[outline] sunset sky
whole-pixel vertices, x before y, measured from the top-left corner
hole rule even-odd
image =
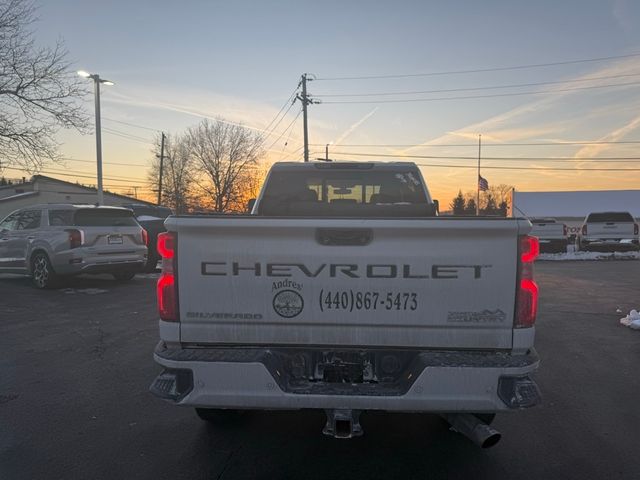
[[[112,190],[129,193],[135,184],[143,195],[154,130],[177,133],[205,118],[219,117],[260,130],[265,129],[294,90],[304,71],[318,78],[309,83],[309,92],[324,103],[309,107],[311,157],[324,156],[324,144],[330,143],[331,158],[367,160],[377,158],[349,154],[415,155],[466,158],[415,158],[416,163],[447,165],[421,167],[433,195],[446,205],[460,188],[463,192],[475,189],[476,170],[452,166],[475,165],[478,133],[483,135],[483,157],[506,157],[510,160],[482,160],[485,167],[525,167],[521,170],[482,169],[490,184],[508,183],[520,190],[640,189],[640,171],[585,171],[597,168],[640,169],[640,143],[565,144],[561,142],[640,141],[640,2],[631,0],[601,1],[452,1],[448,2],[384,1],[146,1],[42,0],[36,27],[38,43],[51,44],[63,37],[76,69],[85,69],[117,83],[102,90],[104,182]],[[75,175],[94,175],[95,137],[66,130],[59,135],[63,157],[77,159],[44,168],[42,172],[62,172],[69,181]],[[302,158],[302,120],[298,101],[267,138],[268,162]],[[329,103],[337,101],[401,100],[397,103]],[[522,68],[495,69],[552,63],[562,64]],[[385,94],[369,96],[328,96],[367,93]],[[543,143],[552,145],[503,145],[511,143]],[[7,176],[23,176],[19,171],[6,171]],[[85,184],[95,182],[80,176],[76,178]],[[87,107],[93,115],[92,100],[88,97]],[[556,157],[570,157],[578,160],[562,161]]]

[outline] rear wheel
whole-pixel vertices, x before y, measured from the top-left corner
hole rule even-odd
[[[199,418],[212,424],[219,425],[229,425],[238,422],[242,417],[245,411],[234,409],[222,409],[200,408],[195,408],[197,414]]]
[[[55,273],[48,257],[45,252],[36,252],[31,259],[31,264],[32,284],[39,289],[45,289],[54,288],[58,283],[58,277]]]
[[[117,273],[114,273],[113,275],[116,281],[129,281],[135,277],[136,273],[134,272],[121,272]]]

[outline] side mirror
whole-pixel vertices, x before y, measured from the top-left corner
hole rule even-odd
[[[439,201],[435,199],[433,199],[434,212],[435,214],[439,214]]]
[[[255,198],[251,198],[253,199],[249,199],[247,203],[247,212],[250,213],[251,213],[255,204],[256,200]]]

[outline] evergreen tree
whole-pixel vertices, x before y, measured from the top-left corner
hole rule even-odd
[[[466,204],[465,200],[461,191],[460,190],[458,194],[449,205],[452,210],[454,215],[464,215],[466,211]]]
[[[493,196],[490,193],[487,195],[485,207],[482,212],[485,215],[496,215],[498,212],[496,202]]]
[[[468,199],[466,204],[465,213],[468,215],[476,215],[476,203],[475,199],[471,198],[469,199]]]

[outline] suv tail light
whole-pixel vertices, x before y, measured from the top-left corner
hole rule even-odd
[[[178,307],[178,292],[177,288],[176,265],[177,255],[176,257],[177,234],[173,232],[163,232],[158,235],[157,242],[157,249],[162,258],[162,273],[157,284],[157,298],[159,315],[162,320],[179,322]]]
[[[526,235],[519,237],[519,244],[518,253],[519,257],[518,272],[518,283],[514,324],[514,328],[527,328],[533,326],[536,319],[538,299],[538,287],[533,278],[534,274],[533,264],[539,253],[539,243],[538,238]]]
[[[634,225],[634,235],[639,235],[639,226],[636,222]]]
[[[142,238],[142,243],[147,246],[149,245],[149,240],[148,233],[143,227],[142,230],[141,234]]]
[[[83,231],[75,229],[64,230],[68,233],[70,246],[71,249],[79,247],[84,244],[84,235]]]
[[[582,230],[581,231],[582,235],[587,235],[587,226],[586,224],[582,226]]]

